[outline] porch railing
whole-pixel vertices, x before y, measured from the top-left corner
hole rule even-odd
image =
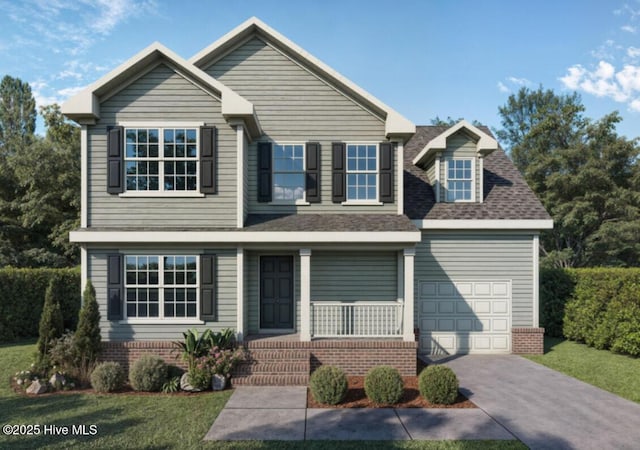
[[[313,337],[402,337],[402,333],[403,304],[398,302],[318,302],[311,302],[311,333]]]

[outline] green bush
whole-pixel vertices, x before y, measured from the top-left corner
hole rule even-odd
[[[344,398],[348,389],[347,378],[343,370],[339,368],[331,366],[321,366],[313,373],[310,379],[310,390],[315,400],[320,403],[334,405],[339,404]]]
[[[95,290],[90,280],[88,280],[86,286],[83,297],[83,303],[80,311],[78,325],[75,335],[75,343],[81,375],[86,376],[91,373],[97,361],[101,351],[101,337],[99,324],[100,320],[100,314],[98,305],[96,299]]]
[[[453,371],[448,367],[440,365],[430,365],[421,372],[418,379],[419,389],[422,396],[430,402],[434,404],[450,404],[454,403],[458,395],[458,389],[459,385],[457,377]]]
[[[541,268],[539,273],[540,287],[539,295],[540,301],[540,326],[544,327],[546,335],[553,337],[563,337],[563,322],[565,311],[565,305],[573,293],[575,282],[571,272],[557,268],[549,268],[545,269]]]
[[[77,324],[80,305],[80,272],[78,268],[68,269],[28,269],[4,268],[0,271],[0,342],[7,342],[26,337],[38,337],[39,323],[43,308],[46,290],[52,277],[56,274],[60,279],[61,289],[59,299],[65,329],[75,330]]]
[[[375,403],[380,404],[395,404],[401,399],[404,389],[404,384],[402,378],[399,373],[394,367],[388,366],[378,366],[370,369],[365,378],[365,392],[368,398]]]
[[[49,350],[56,340],[62,336],[64,332],[63,318],[59,301],[62,287],[60,278],[55,274],[51,279],[45,293],[45,300],[43,309],[39,324],[39,338],[37,344],[38,357],[37,358],[38,363],[44,367],[48,364],[49,356]]]
[[[123,388],[126,380],[125,372],[118,362],[104,362],[97,365],[91,374],[91,385],[96,392],[106,393],[119,390]]]
[[[137,391],[148,391],[153,392],[161,390],[168,377],[168,366],[161,357],[150,355],[144,355],[134,363],[130,369],[129,378],[130,383],[133,389]]]

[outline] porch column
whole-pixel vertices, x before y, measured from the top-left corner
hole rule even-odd
[[[241,246],[236,249],[236,275],[237,297],[237,313],[236,335],[238,341],[243,341],[245,336],[244,327],[245,320],[244,319],[244,254],[244,250]]]
[[[414,270],[415,248],[406,248],[404,251],[404,305],[403,328],[403,340],[407,342],[412,342],[415,340],[414,329]]]
[[[300,292],[301,302],[300,319],[301,323],[300,328],[300,341],[311,341],[311,317],[310,294],[310,263],[311,249],[299,249],[300,259]]]

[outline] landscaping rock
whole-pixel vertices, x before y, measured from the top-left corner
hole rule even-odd
[[[58,373],[54,373],[49,380],[49,384],[55,389],[61,389],[62,387],[66,385],[66,379],[62,374]]]
[[[190,392],[200,392],[201,390],[194,387],[189,383],[188,374],[189,373],[185,373],[181,376],[180,381],[180,388],[185,391]]]
[[[39,380],[34,380],[31,384],[27,389],[26,392],[29,394],[39,395],[40,394],[46,393],[48,389],[47,383],[46,382],[42,382]]]

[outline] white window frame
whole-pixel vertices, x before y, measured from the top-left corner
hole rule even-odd
[[[195,197],[206,197],[200,191],[200,128],[205,124],[202,122],[144,122],[123,122],[118,124],[124,128],[124,143],[123,152],[124,176],[124,192],[119,194],[120,197],[170,197],[174,198]],[[196,130],[196,190],[164,190],[164,130],[167,129],[182,129],[191,128]],[[128,158],[126,151],[126,132],[130,129],[158,129],[159,137],[159,150],[157,158]],[[128,190],[127,186],[126,163],[133,161],[157,161],[159,166],[158,174],[159,180],[159,189],[156,191],[144,190]],[[192,161],[195,159],[186,157],[182,158],[173,157],[166,160],[169,161]]]
[[[310,205],[310,203],[306,201],[306,181],[307,159],[306,142],[294,141],[281,141],[277,142],[273,141],[271,143],[272,148],[271,153],[271,178],[272,200],[269,204],[276,205]],[[275,199],[275,176],[276,172],[281,173],[286,173],[297,174],[301,172],[284,172],[276,171],[275,160],[275,146],[287,146],[285,145],[302,146],[303,156],[303,167],[302,171],[303,177],[303,197],[300,199],[293,199],[289,200],[285,199]]]
[[[123,266],[124,303],[123,314],[124,319],[120,323],[204,323],[200,318],[200,255],[192,253],[168,254],[161,254],[140,252],[123,254],[124,263]],[[187,316],[183,317],[165,317],[164,312],[164,288],[194,288],[196,291],[196,314],[192,317]],[[130,318],[127,314],[127,288],[137,289],[138,288],[158,288],[158,303],[159,313],[157,317],[140,317],[134,316]],[[164,279],[165,270],[164,263],[164,257],[195,257],[196,267],[196,285],[186,284],[182,285],[172,284],[165,284]],[[158,284],[150,285],[128,284],[126,276],[127,272],[127,257],[158,257]]]
[[[346,201],[342,202],[342,205],[383,205],[379,200],[380,182],[380,145],[376,142],[345,142],[345,193]],[[375,171],[365,170],[364,171],[358,170],[348,170],[348,164],[349,160],[348,153],[349,146],[359,146],[357,145],[375,146],[376,150],[376,167]],[[375,174],[376,183],[375,190],[375,199],[349,199],[349,193],[348,191],[349,187],[348,180],[349,174]]]
[[[450,158],[445,158],[444,177],[444,184],[445,196],[444,201],[448,203],[471,203],[476,201],[476,158],[472,157],[452,157]],[[449,199],[449,191],[448,184],[450,180],[449,177],[449,163],[452,161],[471,161],[471,180],[464,179],[460,180],[456,179],[450,181],[470,181],[471,199]]]

